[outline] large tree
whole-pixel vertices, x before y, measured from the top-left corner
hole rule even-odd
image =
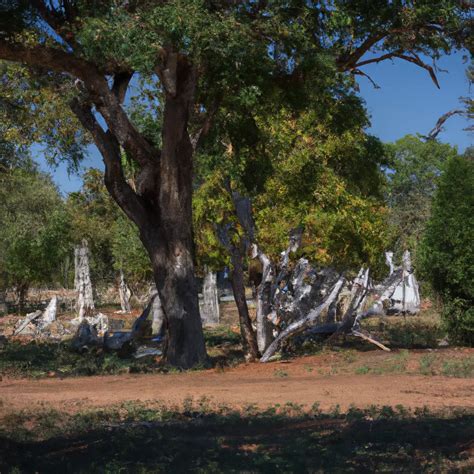
[[[51,87],[50,97],[68,103],[74,115],[89,133],[102,155],[105,165],[105,183],[110,193],[125,213],[138,227],[141,239],[150,257],[167,320],[168,344],[166,359],[172,364],[188,367],[204,361],[206,356],[199,314],[196,285],[194,279],[191,203],[194,153],[212,126],[213,119],[220,110],[252,108],[256,102],[275,99],[274,90],[279,89],[294,97],[300,85],[312,83],[318,92],[332,87],[323,80],[329,73],[343,81],[343,73],[365,74],[361,68],[367,64],[396,58],[413,63],[427,70],[437,84],[433,69],[419,55],[427,54],[435,58],[466,37],[464,22],[468,15],[463,2],[348,1],[342,0],[311,2],[304,0],[280,1],[252,0],[244,1],[222,0],[114,1],[62,0],[57,2],[12,0],[1,4],[0,58],[28,66],[24,77],[34,88]],[[137,122],[124,105],[130,83],[135,73],[148,80],[142,90],[156,113],[156,121],[162,125],[159,137],[147,133],[146,124]],[[125,180],[122,167],[121,150],[139,167],[136,189]],[[75,158],[80,133],[60,142]],[[36,108],[22,118],[31,123]],[[58,126],[52,135],[61,135],[62,129]],[[65,114],[63,106],[56,107],[58,114]]]

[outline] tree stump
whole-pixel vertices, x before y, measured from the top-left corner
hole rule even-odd
[[[203,299],[200,305],[201,320],[202,320],[204,324],[215,324],[219,323],[219,301],[217,287],[217,277],[215,272],[207,271],[204,279],[202,292],[203,296]]]
[[[75,289],[77,294],[76,309],[79,322],[83,321],[85,317],[93,315],[95,308],[93,297],[93,290],[90,276],[89,257],[89,251],[87,241],[83,240],[81,244],[75,248]]]

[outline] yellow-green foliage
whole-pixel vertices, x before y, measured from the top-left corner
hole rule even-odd
[[[272,174],[265,184],[264,192],[255,197],[255,213],[259,242],[268,253],[276,257],[287,244],[290,230],[300,225],[304,227],[303,242],[300,254],[322,265],[355,267],[364,263],[372,265],[377,264],[385,244],[384,220],[386,211],[379,192],[382,178],[375,163],[376,157],[371,156],[381,151],[361,128],[353,128],[338,134],[318,123],[308,114],[295,121],[288,113],[284,112],[270,121],[260,124],[268,135],[267,153],[271,160]],[[366,169],[365,175],[356,180],[348,174],[348,168],[357,166]]]
[[[238,223],[234,211],[232,200],[224,185],[224,176],[222,172],[218,170],[211,174],[208,178],[193,195],[193,208],[194,236],[196,247],[196,255],[199,268],[205,265],[215,269],[217,269],[229,264],[230,257],[218,239],[217,231],[217,227],[228,225],[233,229],[232,236],[234,243],[238,243],[243,232]]]

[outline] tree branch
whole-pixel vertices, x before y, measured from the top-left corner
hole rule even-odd
[[[218,110],[220,101],[216,100],[210,110],[206,114],[202,125],[198,131],[194,135],[190,137],[192,146],[195,152],[201,143],[203,138],[208,134],[211,128],[213,121]]]
[[[13,43],[2,40],[0,44],[0,59],[23,63],[32,66],[46,68],[59,73],[66,73],[81,80],[87,90],[97,109],[103,117],[110,131],[114,134],[121,146],[128,151],[140,166],[146,166],[151,163],[155,164],[160,155],[160,151],[154,148],[135,128],[122,108],[120,100],[120,91],[127,82],[125,72],[120,81],[121,86],[116,88],[115,92],[110,90],[108,83],[104,76],[105,72],[101,72],[96,65],[84,59],[58,49],[41,46],[29,48],[17,43]]]
[[[461,115],[465,114],[465,111],[461,109],[456,109],[448,112],[442,115],[438,120],[434,128],[429,132],[427,136],[423,137],[427,140],[434,140],[443,129],[443,126],[446,121],[452,116],[457,114]]]
[[[71,109],[86,130],[90,132],[97,147],[101,153],[105,166],[105,184],[110,193],[128,217],[139,226],[147,222],[148,218],[145,205],[142,198],[136,194],[127,182],[124,175],[121,162],[120,146],[114,136],[108,131],[104,131],[97,121],[91,109],[90,105],[81,104],[78,99],[74,99],[70,104]]]
[[[415,53],[411,53],[413,54],[413,56],[409,56],[404,54],[398,54],[398,53],[394,55],[394,56],[415,64],[427,70],[429,73],[432,80],[438,89],[440,89],[440,86],[435,73],[432,67],[423,62]]]
[[[73,55],[59,49],[42,46],[31,47],[29,48],[21,44],[0,40],[0,59],[16,62],[20,62],[35,67],[47,68],[56,72],[68,74],[81,80],[85,83],[89,82],[100,74],[95,65],[86,60]]]
[[[388,59],[394,58],[393,57],[397,54],[402,52],[399,49],[398,51],[387,53],[381,56],[365,60],[355,64],[353,66],[351,69],[354,69],[359,68],[365,65],[373,63],[378,63]]]
[[[366,53],[378,42],[389,34],[386,32],[381,32],[367,38],[363,42],[356,50],[351,53],[344,53],[338,58],[336,62],[338,66],[341,71],[345,71],[353,69],[357,67],[356,62]]]
[[[134,73],[129,71],[125,71],[121,72],[115,73],[112,87],[112,91],[117,98],[120,104],[124,102],[128,88],[130,82],[132,78]]]
[[[260,360],[262,363],[267,362],[278,349],[283,341],[304,331],[314,325],[318,320],[322,312],[326,310],[337,297],[345,281],[344,277],[342,275],[336,283],[329,294],[318,307],[310,311],[310,312],[307,316],[292,323],[283,331],[277,337],[268,347]]]
[[[360,75],[366,77],[371,83],[375,89],[380,89],[380,86],[366,73],[358,69],[354,69],[350,72],[355,75]]]

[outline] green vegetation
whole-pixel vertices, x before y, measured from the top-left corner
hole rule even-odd
[[[451,340],[474,346],[474,247],[471,242],[474,231],[474,160],[467,153],[466,156],[452,158],[448,163],[446,169],[441,178],[434,198],[432,215],[427,225],[420,251],[420,264],[423,274],[443,301],[443,319]]]
[[[455,411],[431,412],[426,409],[409,410],[403,407],[371,407],[363,410],[352,407],[344,414],[338,407],[324,414],[317,403],[309,409],[293,404],[281,404],[261,411],[250,405],[240,412],[223,406],[213,407],[208,400],[187,399],[182,407],[169,407],[158,402],[142,403],[128,402],[118,406],[84,411],[73,414],[48,410],[28,411],[7,414],[2,420],[0,434],[0,469],[23,470],[33,466],[39,471],[114,472],[125,467],[135,472],[230,472],[248,470],[255,472],[304,472],[310,470],[335,471],[390,471],[395,470],[422,471],[468,471],[472,468],[464,442],[474,436],[474,419],[471,412]]]
[[[319,343],[313,345],[310,351],[307,345],[301,355],[313,354],[321,357],[322,367],[319,362],[304,365],[304,369],[308,374],[329,375],[369,374],[378,375],[398,374],[435,376],[439,375],[466,378],[474,377],[474,356],[461,350],[447,350],[437,348],[437,343],[420,352],[405,344],[401,350],[394,349],[391,353],[382,353],[371,346],[356,339],[349,339],[329,346]],[[173,368],[152,356],[137,359],[100,349],[94,349],[82,354],[71,351],[68,342],[57,343],[34,341],[25,344],[11,341],[3,344],[0,350],[0,374],[15,377],[43,377],[62,378],[66,377],[134,373],[173,373]],[[205,329],[204,335],[209,352],[211,365],[222,372],[245,362],[239,335],[223,325],[212,328]],[[291,372],[283,366],[272,371],[275,378],[288,378]],[[399,322],[392,322],[392,329],[389,333],[403,333],[405,327],[402,317]],[[422,333],[424,326],[422,317],[420,323],[413,325]],[[286,360],[290,360],[296,354],[286,354]],[[199,366],[195,370],[202,370],[209,367]],[[416,343],[415,348],[421,347]],[[274,359],[281,360],[282,356]]]
[[[0,290],[11,287],[15,290],[21,311],[24,305],[28,290],[33,285],[53,285],[64,282],[65,265],[71,249],[70,240],[70,225],[65,210],[64,204],[56,187],[48,175],[40,171],[28,160],[20,166],[0,169]]]
[[[418,245],[431,212],[431,203],[438,182],[447,162],[458,156],[456,148],[431,140],[427,141],[415,136],[408,135],[393,143],[385,145],[389,160],[389,168],[387,188],[387,201],[390,208],[388,219],[391,229],[391,246],[401,252],[408,248],[416,258]]]

